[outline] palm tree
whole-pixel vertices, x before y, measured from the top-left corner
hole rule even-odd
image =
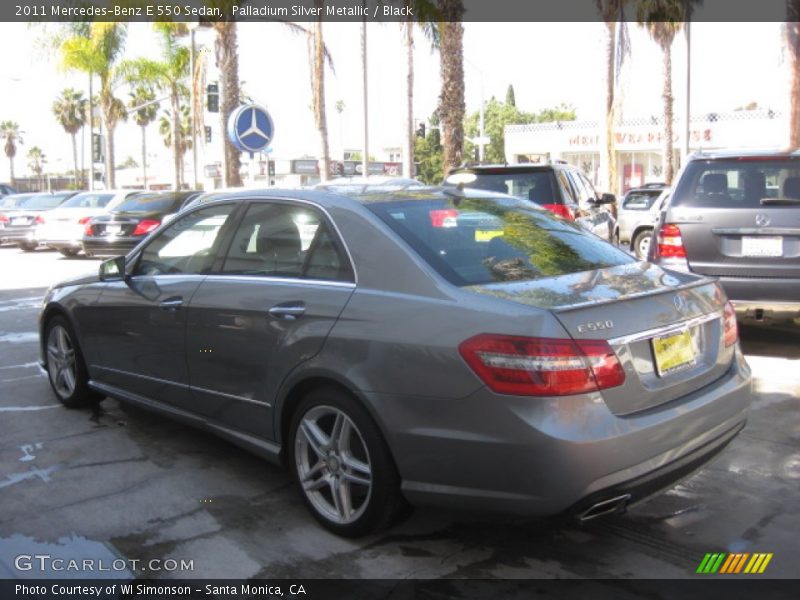
[[[44,187],[43,182],[44,163],[46,158],[42,149],[37,146],[32,146],[27,153],[27,157],[30,162],[28,166],[36,177],[39,184],[40,190]]]
[[[648,32],[653,40],[660,46],[663,54],[663,90],[662,95],[664,103],[663,143],[664,181],[669,185],[674,175],[673,130],[672,56],[671,52],[674,39],[690,16],[691,8],[691,3],[686,0],[638,0],[637,9],[637,20]]]
[[[159,132],[161,135],[165,146],[173,149],[173,154],[178,157],[179,172],[178,176],[183,181],[183,158],[187,151],[191,150],[192,146],[191,132],[190,111],[189,107],[184,106],[179,109],[179,118],[175,119],[171,111],[165,111],[159,120]],[[174,125],[177,120],[179,127],[175,129]],[[177,139],[177,143],[172,142]]]
[[[411,10],[414,16],[410,16],[402,25],[404,31],[407,61],[406,82],[406,115],[404,146],[403,176],[410,179],[413,175],[415,136],[413,106],[414,88],[414,25],[418,24],[431,45],[432,50],[438,48],[440,40],[436,22],[439,17],[435,3],[429,0],[406,0],[406,4]]]
[[[134,109],[132,113],[134,122],[141,128],[142,146],[142,167],[143,187],[147,191],[147,161],[146,138],[146,129],[157,117],[158,104],[155,100],[155,94],[152,89],[144,85],[139,85],[130,93],[129,108]]]
[[[83,93],[72,88],[65,88],[53,104],[53,110],[55,117],[66,133],[71,136],[75,183],[76,189],[81,189],[83,185],[83,174],[81,173],[79,180],[78,157],[76,135],[85,125],[87,121],[88,101],[83,97]]]
[[[117,64],[124,50],[127,32],[126,24],[113,22],[95,22],[90,24],[88,36],[77,34],[66,39],[61,45],[62,62],[66,68],[96,74],[100,79],[100,88],[98,99],[105,133],[105,156],[106,186],[113,189],[115,185],[114,142],[114,131],[119,121],[128,117],[123,102],[114,96],[114,89],[121,79]]]
[[[330,171],[330,160],[325,102],[325,67],[327,50],[324,42],[321,16],[313,23],[312,34],[309,38],[309,47],[312,77],[311,85],[312,89],[312,105],[314,114],[315,124],[319,134],[321,164],[320,169],[320,180],[324,182],[329,179]],[[315,7],[321,9],[324,4],[323,0],[314,0]]]
[[[5,121],[0,124],[0,136],[4,141],[4,151],[9,160],[9,182],[12,186],[14,182],[14,157],[16,156],[17,146],[23,143],[22,135],[23,133],[16,122],[12,121]]]
[[[463,46],[463,28],[462,21],[464,10],[463,0],[437,0],[441,20],[438,24],[440,39],[440,55],[441,89],[439,101],[439,113],[441,121],[445,171],[461,164],[463,151],[465,106],[464,91]]]
[[[595,0],[596,9],[604,23],[607,31],[605,54],[606,62],[606,85],[604,137],[605,141],[605,154],[601,159],[601,163],[606,163],[605,173],[607,174],[609,191],[616,192],[618,176],[618,168],[613,129],[616,118],[615,79],[615,67],[617,63],[617,40],[616,35],[617,25],[621,18],[623,7],[631,0]]]
[[[784,26],[785,40],[789,55],[790,81],[790,107],[789,130],[789,148],[794,149],[800,147],[800,0],[787,0],[787,18]]]
[[[189,49],[178,44],[178,37],[186,35],[189,31],[185,23],[157,22],[153,26],[161,39],[163,59],[159,61],[143,58],[123,62],[120,66],[120,71],[129,82],[138,81],[152,84],[169,96],[171,109],[170,113],[173,117],[173,137],[178,138],[177,132],[180,128],[181,100],[189,95],[187,80],[189,76],[190,54]],[[182,159],[177,149],[173,147],[174,189],[179,191],[182,187]]]

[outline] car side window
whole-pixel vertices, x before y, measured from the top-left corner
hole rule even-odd
[[[578,172],[578,175],[591,199],[595,199],[598,197],[594,186],[586,175],[582,172]]]
[[[583,208],[588,208],[589,202],[592,198],[592,194],[585,186],[578,172],[569,172],[568,174],[569,178],[572,182],[578,198],[579,205]]]
[[[194,212],[175,221],[166,229],[157,235],[143,250],[140,258],[132,275],[197,274],[202,274],[210,271],[218,251],[221,231],[234,209],[235,205],[214,206]]]
[[[352,280],[349,264],[342,255],[338,243],[321,216],[316,210],[304,205],[277,203],[255,203],[248,207],[244,217],[234,233],[231,245],[222,268],[222,273],[227,274],[342,280]]]
[[[578,200],[575,189],[564,171],[560,169],[556,171],[565,201],[568,204],[578,204]]]

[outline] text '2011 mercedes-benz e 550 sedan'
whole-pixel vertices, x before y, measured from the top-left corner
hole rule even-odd
[[[618,511],[695,470],[723,448],[744,426],[750,400],[750,373],[739,348],[735,316],[715,281],[642,263],[558,216],[513,197],[482,191],[418,187],[345,196],[321,191],[246,191],[221,196],[163,225],[127,256],[104,261],[98,274],[60,283],[47,292],[40,318],[42,360],[56,395],[70,408],[107,396],[141,405],[212,431],[289,468],[311,513],[326,527],[341,535],[358,536],[391,524],[410,505],[434,505],[542,516],[568,512],[587,518]]]

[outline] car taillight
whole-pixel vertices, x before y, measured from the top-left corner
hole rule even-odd
[[[725,346],[728,347],[734,344],[738,341],[738,327],[734,308],[730,301],[727,301],[724,307],[723,316],[723,332]]]
[[[85,224],[84,231],[84,235],[88,236],[92,236],[93,234],[92,224],[91,220]]]
[[[487,334],[481,334],[466,340],[459,345],[459,352],[466,362],[488,387],[497,393],[530,396],[562,396],[596,391],[621,385],[625,380],[625,375],[617,356],[605,340],[579,340],[548,338],[534,338]]]
[[[7,223],[9,222],[9,218],[5,215],[0,215],[0,223]]]
[[[37,215],[34,221],[34,223],[40,225],[45,223],[45,219],[40,215]]]
[[[91,219],[91,217],[89,216],[85,216],[78,219],[78,224],[82,225],[86,225]]]
[[[543,204],[542,207],[568,220],[573,221],[575,217],[573,212],[568,206],[561,204]]]
[[[147,219],[144,219],[138,223],[135,229],[132,234],[133,236],[144,235],[156,229],[160,225],[160,221]]]
[[[429,216],[432,226],[436,228],[453,227],[457,227],[457,218],[460,212],[456,209],[440,209],[438,210],[433,210],[429,211]]]
[[[659,231],[657,239],[657,248],[658,256],[665,258],[686,258],[686,251],[682,239],[680,230],[678,226],[673,224],[664,224]]]

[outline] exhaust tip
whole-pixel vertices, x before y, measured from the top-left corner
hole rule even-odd
[[[588,521],[598,517],[613,514],[621,514],[626,511],[627,505],[631,498],[631,494],[624,494],[594,504],[584,511],[578,514],[577,519],[582,522]]]

